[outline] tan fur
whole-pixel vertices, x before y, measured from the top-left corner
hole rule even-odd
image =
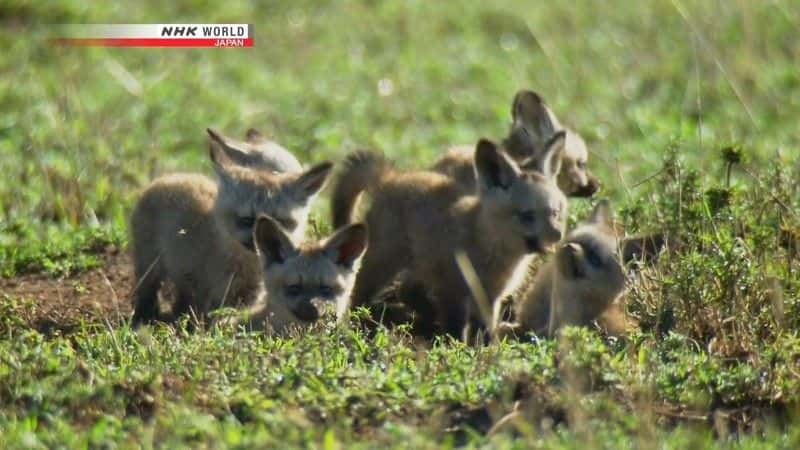
[[[365,188],[372,195],[372,206],[365,218],[370,230],[370,244],[357,277],[352,297],[352,306],[366,305],[401,272],[410,283],[422,285],[430,292],[436,317],[432,318],[444,332],[459,337],[467,322],[482,323],[468,287],[454,259],[456,250],[463,250],[478,273],[480,283],[491,301],[506,289],[507,283],[528,252],[545,252],[561,238],[567,201],[554,183],[564,139],[563,132],[553,140],[539,162],[539,169],[524,172],[491,142],[483,140],[478,143],[474,158],[479,180],[475,195],[463,195],[463,189],[452,178],[433,172],[399,172],[392,169],[379,158],[365,153],[351,155],[333,195],[334,217],[346,218],[354,206],[336,201],[343,198],[355,203],[358,191]],[[346,190],[348,195],[339,195],[339,190]],[[359,174],[367,179],[355,179]],[[346,213],[335,210],[342,207]]]
[[[376,186],[380,184],[382,177],[392,169],[391,165],[381,156],[365,151],[352,152],[343,162],[341,172],[331,193],[331,206],[333,226],[340,227],[351,222],[353,213],[357,205],[358,198],[364,190],[371,186]],[[425,184],[423,181],[423,190]]]
[[[565,194],[571,197],[590,197],[598,191],[600,182],[587,170],[588,150],[584,141],[578,133],[562,126],[551,109],[547,107],[539,95],[531,91],[520,91],[516,95],[512,104],[512,123],[508,135],[502,142],[504,150],[519,163],[541,153],[547,140],[557,131],[562,130],[566,131],[566,140],[561,169],[558,179],[558,185]],[[470,193],[474,188],[475,178],[471,155],[473,150],[467,146],[456,146],[449,149],[446,154],[435,163],[431,170],[453,177]]]
[[[625,277],[620,261],[618,240],[612,224],[610,207],[606,201],[601,201],[595,208],[590,218],[568,234],[552,258],[540,268],[529,288],[519,293],[514,306],[516,324],[499,323],[495,334],[499,337],[513,333],[519,335],[526,332],[534,332],[541,335],[551,335],[564,325],[587,325],[602,315],[607,313],[609,327],[616,331],[624,326],[624,313],[620,311],[608,311],[625,289]],[[622,313],[621,319],[617,313]]]
[[[239,141],[221,134],[209,128],[207,132],[210,138],[209,142],[210,146],[217,146],[224,147],[233,160],[241,165],[254,168],[281,173],[295,173],[303,171],[303,167],[294,155],[286,149],[275,142],[268,139],[255,129],[251,128],[247,132],[245,141]]]
[[[135,312],[134,323],[156,319],[158,290],[163,281],[171,281],[177,289],[176,313],[181,314],[193,309],[198,318],[204,318],[208,311],[222,304],[248,304],[254,301],[255,285],[260,278],[258,271],[254,271],[253,228],[259,215],[270,215],[291,231],[296,241],[302,236],[309,202],[322,186],[331,168],[331,163],[323,163],[302,174],[278,174],[237,165],[224,150],[212,148],[211,157],[219,179],[217,183],[204,176],[195,174],[172,174],[157,179],[145,190],[133,211],[131,222],[131,237],[137,286],[134,293]]]
[[[135,273],[137,282],[134,294],[135,311],[132,321],[136,324],[156,319],[158,310],[157,293],[163,281],[174,282],[177,297],[173,311],[175,316],[192,311],[199,318],[204,318],[207,312],[223,304],[234,306],[255,302],[261,281],[256,254],[245,247],[219,226],[214,215],[214,205],[217,198],[217,185],[203,175],[185,174],[173,174],[156,179],[146,190],[134,209],[131,224],[131,235]]]

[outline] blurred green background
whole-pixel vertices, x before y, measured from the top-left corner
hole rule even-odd
[[[204,127],[212,126],[235,137],[254,125],[308,161],[335,160],[356,147],[378,147],[407,167],[423,167],[435,159],[449,143],[472,143],[482,136],[499,138],[506,132],[512,95],[521,87],[539,90],[563,121],[585,135],[592,152],[590,167],[604,180],[606,195],[621,201],[636,195],[637,184],[658,169],[669,143],[683,142],[686,161],[713,177],[723,174],[718,149],[741,143],[752,165],[772,165],[791,160],[800,139],[800,39],[800,9],[795,1],[696,1],[530,2],[320,1],[270,2],[260,5],[231,2],[147,2],[135,4],[66,1],[42,2],[13,0],[0,6],[2,55],[0,59],[0,213],[3,247],[30,246],[41,240],[62,239],[58,230],[110,225],[123,240],[126,216],[137,190],[157,174],[175,170],[208,170]],[[155,23],[159,22],[252,23],[256,42],[253,49],[111,49],[54,47],[47,40],[55,23]]]

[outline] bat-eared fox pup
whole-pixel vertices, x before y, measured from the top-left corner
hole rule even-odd
[[[614,227],[612,212],[608,201],[602,200],[597,204],[588,218],[569,233],[557,247],[555,254],[539,269],[532,283],[519,291],[513,305],[515,323],[499,322],[495,328],[496,338],[513,335],[520,336],[527,332],[551,336],[560,328],[567,325],[589,325],[593,320],[605,318],[606,331],[613,335],[626,331],[624,313],[615,302],[624,291],[626,279],[622,264],[639,257],[643,247],[654,248],[645,240],[654,238],[632,238],[619,241]]]
[[[474,165],[478,184],[473,195],[464,195],[463,190],[452,178],[435,172],[402,172],[394,170],[387,161],[375,153],[357,151],[347,157],[332,194],[332,207],[335,227],[349,222],[360,193],[367,190],[373,202],[365,218],[370,231],[370,241],[354,286],[351,302],[354,307],[368,305],[378,293],[401,273],[410,283],[423,286],[430,295],[434,317],[428,319],[437,324],[437,330],[459,338],[468,323],[479,329],[490,326],[491,318],[481,318],[471,291],[455,260],[455,254],[460,251],[466,255],[477,273],[483,290],[491,302],[506,289],[510,279],[527,254],[547,251],[562,238],[567,205],[566,199],[556,184],[565,135],[560,131],[551,138],[543,152],[520,167],[491,141],[483,139],[478,142],[474,154]]]
[[[200,174],[173,174],[158,178],[144,191],[132,214],[131,233],[136,284],[133,295],[135,304],[134,323],[148,322],[156,318],[158,310],[158,292],[162,282],[171,281],[176,289],[175,314],[187,313],[191,308],[198,318],[204,319],[207,312],[225,302],[228,306],[243,299],[236,297],[243,292],[253,293],[252,289],[262,278],[255,253],[254,228],[257,218],[262,215],[269,215],[287,231],[295,243],[302,237],[310,201],[323,186],[332,168],[332,163],[321,163],[301,173],[280,173],[243,166],[236,161],[227,147],[211,144],[210,155],[218,179],[217,183]]]
[[[280,223],[292,235],[294,242],[298,242],[303,238],[311,202],[325,184],[333,165],[329,162],[320,163],[304,171],[283,172],[276,169],[276,163],[264,163],[266,153],[254,152],[259,155],[257,160],[244,159],[240,150],[222,143],[214,132],[209,129],[210,143],[210,155],[218,180],[216,187],[217,194],[213,202],[213,212],[222,229],[230,233],[246,246],[252,249],[252,230],[256,217],[261,214],[268,215]]]
[[[255,239],[265,289],[260,289],[254,302],[230,322],[246,326],[253,330],[271,329],[279,334],[293,325],[314,323],[327,309],[327,304],[335,304],[338,317],[346,312],[354,275],[367,244],[367,230],[365,225],[358,223],[342,227],[326,240],[316,243],[296,246],[278,224],[267,216],[260,216],[255,229]]]
[[[588,151],[585,143],[579,134],[562,126],[554,114],[536,92],[523,90],[517,93],[513,100],[511,111],[512,121],[508,135],[502,142],[502,146],[507,153],[519,163],[527,159],[538,155],[545,150],[546,144],[557,131],[564,130],[566,134],[561,170],[558,176],[558,185],[568,197],[591,197],[598,191],[600,186],[598,181],[587,168]],[[433,170],[454,178],[471,193],[475,182],[471,148],[459,146],[452,148],[434,164]]]

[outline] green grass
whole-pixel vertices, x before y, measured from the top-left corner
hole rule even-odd
[[[454,444],[560,448],[703,447],[796,448],[800,375],[800,263],[796,252],[800,234],[800,130],[799,9],[795,2],[650,1],[511,3],[391,1],[273,2],[268,5],[145,2],[135,8],[116,3],[10,1],[0,6],[0,200],[0,272],[5,278],[32,271],[63,275],[95,267],[105,245],[126,246],[127,217],[138,190],[157,174],[176,170],[209,171],[204,129],[210,125],[234,136],[255,125],[308,161],[336,160],[357,147],[378,147],[404,167],[425,167],[450,144],[475,142],[481,136],[500,138],[506,130],[511,96],[522,87],[541,92],[562,120],[584,135],[592,151],[591,165],[629,232],[666,228],[681,241],[629,295],[628,312],[642,322],[642,332],[621,341],[605,341],[587,330],[573,330],[559,342],[504,344],[476,350],[441,341],[430,350],[418,350],[399,332],[366,337],[356,331],[321,327],[286,341],[221,332],[188,336],[161,328],[148,335],[89,326],[69,336],[42,336],[17,319],[30,302],[4,297],[0,307],[0,434],[9,447],[174,445],[195,446],[435,447]],[[243,22],[254,24],[255,48],[246,50],[120,50],[52,47],[47,41],[53,23],[108,23]],[[519,439],[481,435],[481,412],[508,411],[522,391],[562,421],[531,420],[531,430]],[[729,184],[723,148],[740,147],[744,161],[734,164]],[[571,202],[572,219],[583,217],[587,202]]]

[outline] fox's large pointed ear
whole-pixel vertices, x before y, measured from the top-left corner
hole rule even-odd
[[[589,222],[599,225],[603,225],[609,227],[613,227],[613,212],[610,203],[607,199],[601,199],[594,207],[589,217]]]
[[[288,258],[296,253],[296,249],[288,233],[274,220],[270,216],[262,215],[258,217],[254,230],[253,242],[265,268],[275,264],[281,264]]]
[[[515,163],[513,163],[497,145],[488,139],[483,138],[477,143],[474,158],[475,168],[479,185],[483,189],[489,189],[496,188],[505,189],[509,188],[518,175],[519,171]]]
[[[215,171],[222,176],[227,174],[229,168],[233,166],[241,166],[246,164],[249,157],[251,156],[232,145],[229,138],[222,135],[211,128],[207,128],[207,132],[209,137],[209,147],[210,157],[214,165]]]
[[[362,256],[366,249],[368,237],[367,226],[361,223],[354,223],[341,228],[334,233],[325,243],[324,248],[327,255],[338,265],[348,268],[352,268],[355,262]]]
[[[535,170],[550,178],[557,176],[561,168],[566,138],[566,132],[563,130],[557,132],[551,137],[547,141],[541,154],[531,157],[522,164],[523,169],[530,170]]]
[[[266,139],[263,134],[254,128],[250,128],[246,131],[245,140],[250,143],[257,143]]]
[[[302,200],[305,201],[317,194],[324,186],[332,170],[333,166],[332,162],[323,162],[312,167],[303,173],[294,181],[293,185],[296,191],[296,195]]]
[[[624,239],[621,243],[621,254],[624,265],[634,261],[639,261],[648,264],[655,262],[662,250],[666,248],[666,237],[663,231],[646,235],[630,237]]]
[[[555,133],[556,128],[541,96],[536,92],[529,90],[522,90],[517,92],[513,100],[511,113],[513,122],[517,126],[521,126],[530,132],[534,133],[536,138],[541,141]]]
[[[207,128],[206,130],[209,137],[209,153],[211,161],[216,165],[226,167],[232,165],[233,163],[227,152],[224,137],[211,128]]]

